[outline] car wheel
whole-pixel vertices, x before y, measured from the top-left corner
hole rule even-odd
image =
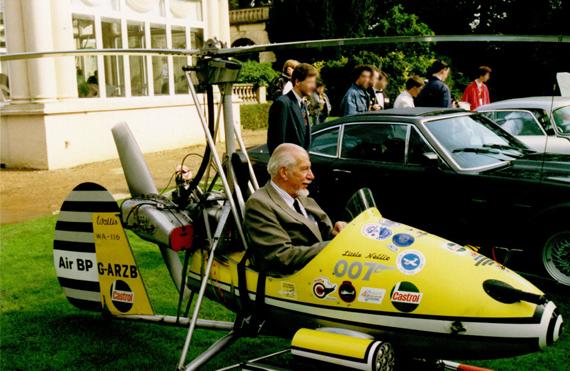
[[[547,237],[542,248],[541,257],[542,266],[551,278],[564,285],[570,286],[570,230],[564,230],[552,233]]]

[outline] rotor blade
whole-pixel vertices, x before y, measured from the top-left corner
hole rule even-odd
[[[321,48],[351,46],[370,45],[405,43],[413,43],[460,42],[527,42],[550,43],[570,43],[570,35],[435,35],[431,36],[384,36],[380,37],[346,38],[318,40],[299,41],[259,45],[255,45],[232,48],[225,48],[217,51],[215,55],[222,56],[229,56],[247,53],[255,53],[267,51],[301,49]]]
[[[299,41],[217,49],[140,49],[84,49],[61,51],[51,51],[25,52],[0,54],[0,61],[31,59],[49,57],[82,56],[115,55],[184,56],[202,55],[223,56],[230,56],[248,53],[257,53],[266,51],[321,48],[351,46],[388,44],[403,43],[411,43],[462,42],[527,42],[550,43],[570,43],[570,35],[433,35],[431,36],[390,36],[355,38],[347,38],[316,40]]]
[[[191,56],[200,54],[204,54],[204,51],[197,49],[147,49],[139,48],[127,49],[110,48],[106,49],[83,49],[59,51],[20,52],[16,53],[0,54],[0,61],[4,61],[30,59],[49,57],[84,56],[95,56],[99,55],[120,56],[126,55],[171,56]]]

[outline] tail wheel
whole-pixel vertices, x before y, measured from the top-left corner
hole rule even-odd
[[[395,354],[394,349],[390,343],[386,342],[382,342],[377,348],[376,353],[374,364],[374,371],[390,371],[394,370],[395,364]]]
[[[555,280],[563,285],[570,286],[570,231],[559,231],[550,235],[546,240],[542,249],[542,264],[547,273]]]

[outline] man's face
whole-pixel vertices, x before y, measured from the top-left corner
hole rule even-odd
[[[298,196],[307,196],[308,192],[307,188],[314,178],[311,168],[311,163],[307,154],[303,153],[299,153],[297,156],[297,163],[288,169],[284,168],[280,169],[280,175],[288,193],[295,197]]]
[[[411,94],[414,98],[418,96],[422,88],[423,87],[420,87],[416,86],[409,90],[410,96]]]
[[[382,77],[379,77],[375,85],[374,84],[375,89],[379,90],[383,90],[387,87],[388,83],[388,81],[384,76],[380,76]]]
[[[442,70],[442,80],[445,81],[448,77],[450,73],[450,68],[447,68]]]
[[[480,77],[480,79],[482,82],[486,82],[489,81],[490,77],[490,73],[486,73],[486,74]]]
[[[379,72],[375,71],[373,71],[370,81],[370,86],[371,86],[375,87],[380,77],[380,76]]]
[[[368,89],[369,86],[371,86],[370,83],[372,77],[370,71],[362,71],[359,77],[356,82],[356,86],[357,85],[363,89]]]
[[[316,87],[316,83],[317,77],[315,76],[309,76],[303,81],[297,81],[296,80],[295,85],[302,94],[304,96],[309,96],[315,91]]]

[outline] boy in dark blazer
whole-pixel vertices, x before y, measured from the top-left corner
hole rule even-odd
[[[311,139],[310,135],[311,131],[307,102],[305,98],[310,96],[315,90],[318,73],[317,69],[312,65],[305,63],[301,63],[294,69],[291,80],[294,88],[288,93],[277,98],[272,105],[269,112],[269,117],[267,137],[267,146],[271,154],[279,144],[286,143],[294,143],[306,149],[309,148]]]

